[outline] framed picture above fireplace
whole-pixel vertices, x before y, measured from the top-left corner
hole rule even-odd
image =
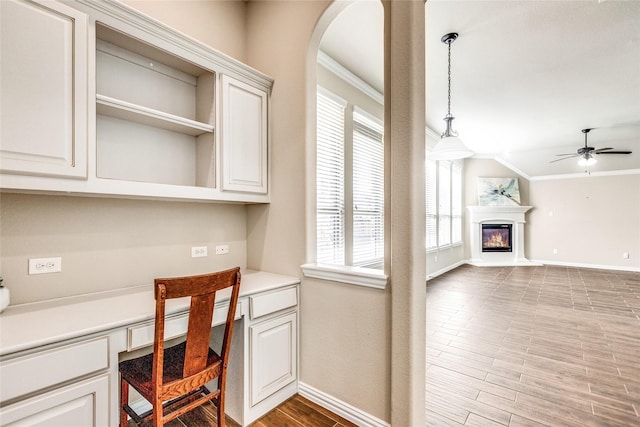
[[[518,182],[518,178],[477,178],[478,200],[480,206],[501,205],[520,205],[520,195]]]

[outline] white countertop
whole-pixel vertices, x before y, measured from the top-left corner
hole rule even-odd
[[[150,320],[155,317],[155,302],[153,292],[153,285],[145,285],[33,303],[10,306],[0,314],[0,356],[68,339]],[[285,286],[299,283],[299,278],[243,269],[241,279],[240,298],[253,294]],[[170,314],[188,309],[188,298],[182,298],[167,302],[166,313]],[[217,295],[217,301],[222,301],[229,298],[230,291]]]

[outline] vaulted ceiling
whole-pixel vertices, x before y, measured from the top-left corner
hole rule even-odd
[[[454,126],[467,146],[479,157],[495,157],[529,177],[584,173],[585,168],[573,158],[552,163],[557,154],[573,153],[584,144],[583,128],[593,128],[588,137],[589,146],[634,151],[629,155],[597,155],[598,163],[589,168],[592,173],[640,169],[640,1],[586,0],[576,1],[463,1],[429,0],[426,4],[426,126],[437,134],[443,132],[447,103],[447,47],[440,40],[445,33],[458,32],[460,37],[452,44],[452,113],[455,117]],[[383,87],[382,7],[378,1],[360,1],[348,6],[331,25],[323,38],[321,50],[382,93]]]

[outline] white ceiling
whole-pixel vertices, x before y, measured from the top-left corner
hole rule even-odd
[[[549,164],[558,154],[574,152],[585,143],[581,128],[595,128],[589,135],[589,146],[634,151],[629,155],[599,155],[597,164],[589,168],[592,172],[640,169],[640,1],[586,0],[576,1],[464,1],[429,0],[426,5],[426,26],[427,126],[438,134],[443,131],[447,104],[447,47],[440,40],[445,33],[456,32],[461,36],[452,44],[452,113],[456,118],[453,123],[461,138],[480,157],[495,156],[530,177],[585,172],[575,158]],[[383,21],[380,1],[358,1],[347,7],[333,22],[323,37],[320,49],[382,93],[383,82]]]

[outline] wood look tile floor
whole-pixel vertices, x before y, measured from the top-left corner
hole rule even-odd
[[[250,427],[302,427],[357,427],[356,425],[331,412],[299,395],[295,395],[250,425]],[[216,408],[211,404],[196,409],[165,425],[169,427],[217,427]],[[227,417],[226,422],[226,427],[241,427],[238,423]],[[134,423],[130,422],[129,426],[134,427]]]
[[[481,267],[463,266],[427,282],[427,324],[426,417],[428,426],[502,426],[521,427],[544,426],[593,427],[640,426],[640,273],[551,266],[533,267]]]

